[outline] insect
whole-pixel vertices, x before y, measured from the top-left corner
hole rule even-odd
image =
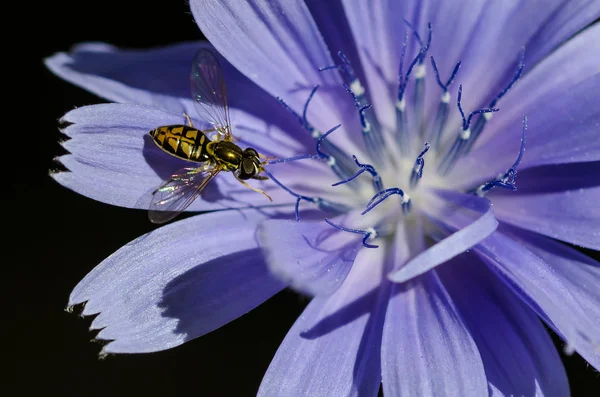
[[[161,126],[149,132],[158,147],[173,156],[199,164],[196,166],[183,168],[177,171],[167,180],[162,183],[152,194],[149,211],[149,218],[154,223],[164,223],[172,219],[187,208],[204,190],[221,171],[232,172],[235,178],[245,186],[270,198],[265,192],[249,185],[245,180],[252,179],[264,180],[269,178],[260,174],[266,162],[260,160],[265,157],[252,148],[243,149],[234,143],[230,125],[225,81],[219,61],[211,51],[202,49],[195,55],[190,77],[192,94],[195,108],[201,119],[211,124],[212,128],[200,130],[193,127],[190,117],[185,114],[188,125],[175,125]],[[209,139],[208,133],[214,133],[213,139]]]

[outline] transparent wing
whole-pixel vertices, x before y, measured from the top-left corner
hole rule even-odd
[[[227,95],[225,82],[220,63],[214,54],[210,50],[202,49],[195,54],[190,78],[191,82],[191,91],[196,110],[201,119],[212,124],[216,131],[224,135],[230,135],[230,125],[227,101]]]
[[[149,218],[151,222],[159,224],[164,223],[174,218],[188,207],[202,192],[214,177],[221,171],[221,167],[209,164],[200,167],[192,168],[184,168],[179,170],[174,174],[157,189],[152,194],[149,211]]]

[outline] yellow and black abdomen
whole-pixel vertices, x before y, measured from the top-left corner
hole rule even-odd
[[[184,125],[171,125],[169,126],[161,126],[149,132],[158,146],[162,149],[170,154],[185,160],[197,162],[205,162],[211,159],[207,150],[207,146],[210,141],[200,130]]]

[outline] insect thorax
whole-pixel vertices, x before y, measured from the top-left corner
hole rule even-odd
[[[243,153],[240,147],[235,144],[231,142],[225,141],[218,142],[209,143],[208,148],[209,151],[212,151],[215,161],[219,164],[223,166],[225,171],[232,171],[237,170],[242,160]]]

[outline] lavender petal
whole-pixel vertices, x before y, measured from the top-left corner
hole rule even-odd
[[[503,283],[473,254],[467,254],[456,258],[436,270],[467,326],[476,344],[482,359],[487,379],[492,395],[511,396],[530,396],[537,395],[561,397],[569,395],[569,384],[563,364],[549,335],[534,312],[509,291]]]
[[[382,346],[382,369],[384,394],[392,396],[429,396],[448,395],[477,397],[488,395],[488,387],[481,356],[470,332],[448,293],[440,281],[435,270],[403,284],[393,284],[385,318]]]
[[[475,250],[495,274],[536,312],[542,319],[566,341],[569,347],[581,353],[596,369],[600,364],[600,355],[598,350],[600,346],[600,313],[598,313],[598,290],[586,286],[597,285],[600,276],[597,263],[583,255],[540,236],[523,238],[525,232],[507,234],[504,227],[501,232],[496,232],[477,246]]]
[[[324,396],[358,396],[373,397],[377,396],[381,380],[380,354],[381,334],[384,313],[380,301],[381,294],[386,293],[379,288],[383,277],[383,249],[375,250],[378,256],[369,263],[365,262],[355,265],[342,286],[331,296],[314,298],[290,330],[278,350],[261,384],[258,396],[294,397],[299,395],[315,397]]]
[[[69,306],[86,302],[82,315],[98,314],[92,324],[91,329],[101,329],[96,338],[112,341],[103,348],[105,353],[140,353],[168,349],[215,330],[261,304],[284,287],[281,282],[271,277],[254,237],[258,224],[264,217],[255,211],[211,213],[186,219],[163,227],[134,240],[117,251],[89,273],[75,288],[69,297]],[[208,225],[220,224],[219,233],[215,233]],[[224,235],[236,244],[222,244]]]
[[[487,237],[496,230],[498,223],[493,214],[489,200],[472,195],[468,195],[449,191],[436,191],[432,192],[436,197],[432,199],[430,203],[422,207],[424,212],[433,222],[452,234],[431,247],[424,250],[409,260],[401,267],[389,275],[390,280],[400,283],[426,272],[471,248]]]
[[[551,237],[577,245],[593,249],[600,250],[600,207],[598,203],[600,199],[600,185],[595,187],[536,194],[518,194],[506,195],[499,195],[493,198],[496,217],[501,221]]]

